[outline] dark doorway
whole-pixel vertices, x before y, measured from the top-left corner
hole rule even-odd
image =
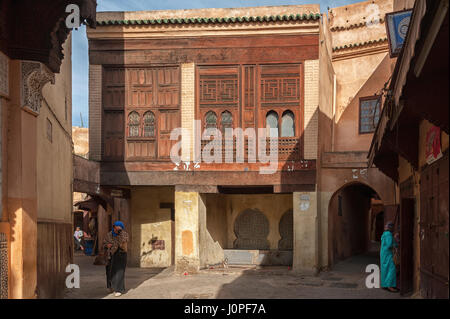
[[[353,183],[345,186],[335,192],[330,201],[329,209],[328,230],[328,241],[329,265],[331,266],[338,261],[346,259],[353,256],[363,254],[371,250],[371,235],[376,234],[379,229],[375,230],[372,228],[382,223],[383,214],[379,212],[376,217],[371,214],[376,203],[378,211],[382,210],[382,205],[378,195],[373,189],[368,186],[361,183]],[[378,218],[375,223],[373,218]],[[377,245],[375,250],[379,250]]]
[[[384,211],[383,211],[376,215],[375,228],[375,241],[380,242],[381,242],[381,237],[384,231]]]

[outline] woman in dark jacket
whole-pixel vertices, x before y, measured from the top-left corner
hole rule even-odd
[[[124,224],[117,220],[113,225],[112,231],[108,233],[103,243],[103,247],[106,251],[106,256],[107,258],[106,265],[107,287],[114,292],[116,297],[118,297],[125,292],[124,278],[127,260],[127,249],[128,235],[124,230]]]

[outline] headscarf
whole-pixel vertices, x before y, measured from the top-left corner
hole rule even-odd
[[[118,227],[118,226],[122,228],[122,230],[125,228],[123,223],[121,221],[117,221],[112,225],[117,227]],[[112,232],[113,237],[115,237],[119,234],[115,233],[114,229],[113,227]]]
[[[393,230],[394,226],[394,223],[390,221],[388,222],[387,222],[385,226],[385,230],[391,230],[389,231]]]

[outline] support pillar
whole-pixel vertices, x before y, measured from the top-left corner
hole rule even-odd
[[[293,259],[293,270],[300,273],[311,274],[317,274],[319,257],[318,250],[318,217],[317,192],[293,192],[293,218],[294,236]]]
[[[201,200],[199,192],[185,192],[175,191],[175,272],[183,272],[194,273],[198,271],[200,267],[199,238],[199,204]]]
[[[98,205],[97,217],[98,229],[98,240],[99,254],[103,254],[103,247],[102,249],[104,238],[105,240],[106,235],[109,230],[108,215],[106,211],[103,207],[102,205]]]

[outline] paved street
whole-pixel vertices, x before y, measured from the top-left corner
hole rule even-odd
[[[207,299],[221,298],[240,299],[252,298],[259,299],[269,299],[324,298],[403,298],[398,294],[394,294],[381,289],[366,289],[365,284],[365,275],[364,270],[367,264],[377,263],[376,254],[357,256],[337,264],[332,271],[323,272],[318,276],[302,276],[294,274],[286,267],[267,267],[263,268],[249,267],[234,267],[226,269],[213,269],[203,270],[195,275],[183,275],[175,274],[171,268],[159,269],[127,268],[126,275],[126,285],[127,293],[119,298],[164,299],[168,298]],[[68,289],[65,298],[116,298],[107,291],[105,284],[104,266],[96,266],[92,264],[93,258],[76,254],[74,262],[80,265],[81,275],[81,289]]]

